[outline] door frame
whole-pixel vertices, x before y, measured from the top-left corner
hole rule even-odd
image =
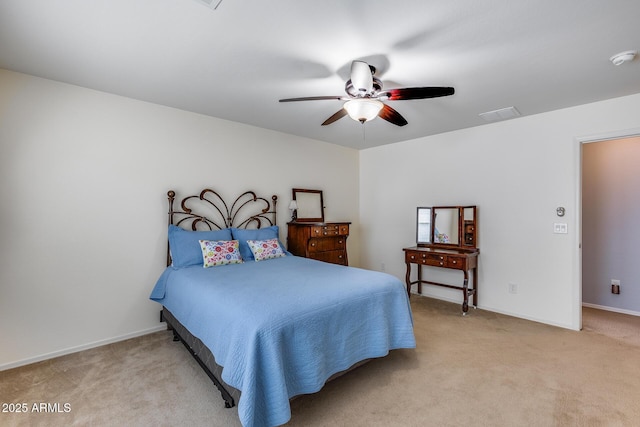
[[[582,229],[582,213],[583,209],[582,202],[582,189],[583,167],[582,157],[584,144],[607,141],[640,136],[640,128],[634,128],[630,129],[611,131],[602,133],[575,137],[577,148],[577,166],[576,195],[576,227],[575,246],[577,251],[574,276],[576,279],[573,289],[574,304],[575,304],[573,324],[577,325],[578,329],[582,330]]]

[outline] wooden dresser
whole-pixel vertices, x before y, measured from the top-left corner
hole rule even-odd
[[[299,222],[288,222],[288,235],[287,239],[288,251],[295,255],[314,259],[326,262],[348,266],[348,259],[346,241],[349,234],[349,228],[350,222],[323,222],[319,223]]]

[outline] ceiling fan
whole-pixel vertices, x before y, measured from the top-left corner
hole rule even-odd
[[[287,102],[325,100],[339,100],[346,101],[341,109],[323,122],[323,126],[328,125],[347,115],[353,119],[362,123],[378,117],[398,126],[404,126],[409,122],[394,109],[381,101],[409,100],[431,98],[454,95],[454,87],[415,87],[384,90],[381,80],[374,76],[376,68],[363,61],[353,61],[350,70],[350,78],[345,85],[346,96],[318,96],[280,99],[280,102]]]

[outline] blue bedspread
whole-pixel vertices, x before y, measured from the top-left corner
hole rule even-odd
[[[277,426],[285,423],[291,418],[289,400],[292,396],[319,391],[330,376],[364,359],[385,356],[391,349],[415,347],[411,312],[405,288],[401,281],[388,274],[331,264],[293,256],[278,259],[208,268],[197,266],[180,269],[167,268],[158,281],[150,298],[162,304],[211,350],[218,364],[223,366],[222,379],[242,392],[237,409],[244,427]]]

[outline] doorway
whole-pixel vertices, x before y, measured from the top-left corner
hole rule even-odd
[[[632,131],[580,140],[580,182],[579,201],[580,257],[579,266],[580,306],[640,316],[640,263],[634,262],[640,254],[640,201],[640,175],[637,168],[640,163],[640,131]],[[612,293],[618,289],[620,293]]]

